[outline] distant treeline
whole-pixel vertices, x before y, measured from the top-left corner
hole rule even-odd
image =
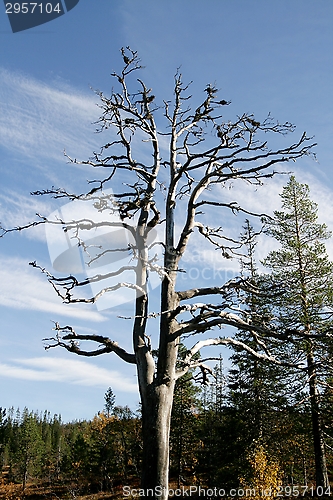
[[[173,408],[171,440],[171,479],[175,485],[192,485],[197,484],[213,487],[235,488],[244,486],[275,487],[279,484],[290,485],[310,485],[315,483],[314,459],[310,413],[306,399],[289,405],[286,388],[277,383],[278,370],[264,365],[260,367],[249,364],[230,371],[227,382],[224,378],[221,365],[215,368],[216,384],[200,390],[189,376],[178,381]],[[127,407],[115,406],[113,393],[111,389],[106,392],[104,410],[100,412],[90,421],[76,421],[65,424],[58,415],[51,416],[49,412],[38,413],[28,410],[0,409],[0,456],[2,471],[2,491],[15,483],[24,491],[28,483],[35,482],[46,485],[49,489],[57,487],[76,495],[89,492],[112,491],[118,486],[130,484],[138,485],[141,466],[141,433],[140,410],[136,414]],[[329,470],[333,463],[332,449],[329,444],[332,437],[330,394],[328,390],[323,414],[327,444],[327,457]],[[253,367],[257,371],[253,379]]]

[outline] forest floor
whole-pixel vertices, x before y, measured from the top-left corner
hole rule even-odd
[[[76,488],[62,485],[49,487],[41,484],[27,484],[24,493],[22,491],[22,485],[13,483],[3,484],[0,484],[0,500],[119,500],[123,498],[122,489],[115,488],[113,492],[103,492],[91,494],[80,494]]]

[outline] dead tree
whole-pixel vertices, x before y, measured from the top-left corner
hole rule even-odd
[[[285,144],[285,136],[295,130],[289,122],[281,124],[269,116],[260,122],[251,114],[244,114],[231,121],[223,119],[229,102],[218,97],[218,89],[208,84],[201,105],[193,107],[188,85],[184,85],[179,71],[175,74],[173,100],[156,105],[156,98],[142,80],[134,77],[142,70],[137,54],[128,47],[122,51],[124,65],[121,72],[113,74],[116,86],[109,97],[98,91],[101,104],[100,132],[108,136],[109,141],[86,162],[69,158],[70,162],[91,166],[101,176],[90,182],[86,193],[74,194],[64,189],[51,189],[35,192],[76,203],[93,203],[99,218],[84,217],[51,219],[43,216],[33,223],[15,229],[27,228],[37,224],[60,226],[83,249],[90,265],[106,258],[113,252],[131,252],[131,261],[113,272],[92,274],[82,281],[72,274],[59,277],[31,262],[44,273],[60,298],[66,303],[96,303],[105,295],[117,294],[122,289],[132,289],[135,296],[132,326],[133,352],[128,352],[110,337],[84,334],[74,331],[72,327],[55,324],[55,336],[49,339],[46,348],[61,347],[80,356],[95,356],[112,352],[127,363],[136,364],[142,406],[143,448],[142,489],[152,489],[158,498],[167,499],[169,458],[169,429],[175,382],[190,369],[197,368],[205,382],[210,369],[205,358],[196,356],[205,346],[220,345],[238,346],[260,359],[276,361],[265,346],[265,336],[275,334],[262,325],[253,325],[234,309],[238,291],[247,285],[245,280],[235,278],[221,284],[184,290],[177,288],[177,279],[182,271],[182,261],[191,239],[202,238],[226,258],[231,258],[239,242],[224,234],[221,226],[211,226],[204,222],[204,212],[214,209],[215,219],[222,221],[225,211],[249,214],[240,203],[225,201],[221,187],[236,182],[261,185],[262,181],[275,175],[274,167],[310,154],[314,145],[304,132],[295,142],[270,149],[267,140],[271,135]],[[87,232],[98,228],[127,231],[130,236],[127,245],[112,249],[106,248],[93,238],[87,243]],[[254,349],[230,336],[220,336],[213,333],[226,325],[251,332],[258,347]],[[150,311],[148,281],[148,274],[160,276],[161,282],[159,310]],[[150,321],[159,322],[157,349],[153,350],[147,328]],[[181,361],[176,364],[179,341],[186,338],[194,341]],[[78,292],[92,284],[100,283],[100,290],[89,297]],[[154,252],[158,245],[162,248],[163,262],[159,263]],[[157,231],[164,236],[161,241],[150,236]],[[164,116],[166,123],[164,130],[157,127]],[[133,280],[123,279],[127,272],[133,272]],[[91,350],[85,346],[86,341],[97,346]],[[197,337],[211,331],[214,337]],[[102,285],[111,278],[117,281],[112,284]],[[113,188],[112,196],[107,193],[108,186]]]

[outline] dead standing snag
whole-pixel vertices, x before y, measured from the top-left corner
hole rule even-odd
[[[109,136],[109,141],[89,160],[80,162],[69,158],[69,162],[87,165],[101,173],[99,178],[91,182],[86,193],[76,195],[63,189],[52,189],[34,194],[47,194],[70,201],[93,200],[98,213],[104,217],[96,223],[87,217],[74,220],[49,220],[43,217],[31,225],[51,223],[65,228],[83,249],[91,262],[103,258],[108,250],[87,245],[80,234],[96,227],[125,228],[132,236],[126,250],[132,254],[131,266],[122,266],[113,274],[114,284],[103,287],[103,282],[111,276],[103,273],[90,274],[89,278],[81,280],[72,275],[58,277],[40,268],[65,303],[94,303],[104,296],[130,287],[135,295],[135,307],[132,326],[133,352],[128,352],[107,336],[79,334],[69,326],[55,325],[56,336],[48,340],[47,349],[59,346],[80,356],[92,356],[113,352],[126,362],[136,364],[142,407],[143,444],[143,464],[142,487],[146,489],[158,486],[168,489],[169,443],[170,419],[175,381],[193,367],[201,369],[205,378],[208,369],[204,359],[197,359],[197,351],[209,345],[236,345],[249,351],[250,347],[230,337],[194,339],[193,347],[188,349],[180,368],[176,368],[178,345],[182,336],[194,337],[227,325],[252,331],[259,348],[252,355],[274,360],[264,346],[265,335],[269,333],[264,327],[254,327],[242,319],[233,308],[240,288],[247,286],[246,281],[236,279],[214,286],[177,291],[177,279],[181,270],[181,262],[191,238],[203,238],[228,258],[239,248],[239,242],[227,237],[220,226],[211,227],[200,219],[204,210],[213,207],[217,218],[223,222],[222,215],[225,210],[248,213],[239,203],[223,200],[219,188],[228,183],[242,180],[248,183],[261,184],[262,180],[274,176],[274,166],[309,155],[314,144],[304,133],[295,143],[269,150],[268,135],[284,136],[295,129],[290,123],[279,124],[269,116],[259,123],[253,115],[244,114],[233,121],[224,121],[223,115],[229,102],[218,98],[218,91],[213,85],[207,85],[203,102],[192,110],[188,86],[184,86],[179,71],[175,77],[173,102],[165,101],[161,108],[156,105],[156,98],[141,79],[130,81],[141,68],[137,53],[128,48],[122,50],[124,66],[120,73],[113,73],[117,86],[108,97],[98,91],[101,103],[100,131]],[[149,312],[148,274],[157,273],[162,280],[159,310]],[[157,361],[153,356],[147,325],[150,317],[160,317]],[[99,292],[88,297],[80,294],[80,290],[92,282],[101,284]],[[156,119],[160,120],[161,110],[168,125],[163,131],[157,130]],[[158,245],[162,249],[163,263],[159,265],[154,252]],[[155,228],[164,240],[152,242],[151,233]],[[84,341],[95,342],[97,347],[91,350],[83,348]],[[134,278],[131,282],[123,278],[131,270]],[[116,211],[119,215],[118,223],[109,219]],[[112,198],[106,192],[111,185],[113,190]],[[200,303],[192,303],[196,297],[200,297]],[[134,94],[129,88],[135,85]],[[168,497],[165,492],[160,498]]]

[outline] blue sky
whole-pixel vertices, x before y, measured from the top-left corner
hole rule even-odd
[[[91,175],[87,169],[69,168],[63,156],[64,148],[70,156],[86,159],[102,141],[92,124],[98,117],[97,99],[91,88],[110,92],[113,83],[109,73],[121,67],[120,47],[129,45],[138,52],[145,68],[142,77],[160,101],[172,98],[173,75],[179,66],[185,82],[194,80],[190,90],[198,101],[203,99],[206,83],[215,83],[222,98],[233,101],[227,111],[231,117],[244,112],[254,113],[260,121],[269,112],[282,122],[287,120],[297,125],[296,136],[304,131],[315,136],[318,162],[306,158],[291,167],[299,181],[309,183],[313,199],[319,204],[320,218],[333,230],[332,192],[333,188],[332,161],[333,112],[332,108],[333,54],[333,3],[327,0],[277,0],[273,1],[261,0],[138,0],[81,0],[75,8],[58,19],[37,28],[13,34],[3,8],[0,13],[0,221],[7,227],[31,220],[37,211],[48,215],[60,205],[49,199],[30,197],[29,192],[55,185],[80,190]],[[78,308],[62,305],[39,273],[27,265],[33,259],[46,266],[51,266],[44,230],[27,233],[11,234],[0,240],[0,406],[28,407],[62,414],[64,420],[90,418],[104,406],[103,395],[111,385],[120,404],[137,408],[138,400],[134,369],[111,355],[91,359],[79,358],[57,349],[44,352],[42,338],[52,335],[52,320],[74,325],[77,329],[109,335],[130,349],[130,325],[117,319],[114,310],[98,310],[94,307]],[[279,207],[279,193],[286,179],[279,177],[255,192],[236,184],[227,196],[243,200],[247,207],[270,212]],[[242,220],[226,221],[227,227],[241,227]],[[333,259],[333,247],[329,242],[328,249]],[[268,249],[262,244],[262,255]]]

